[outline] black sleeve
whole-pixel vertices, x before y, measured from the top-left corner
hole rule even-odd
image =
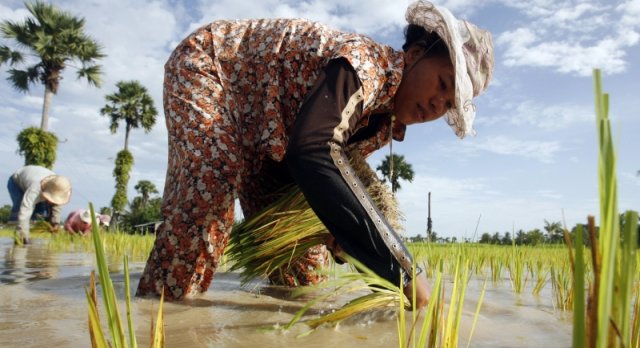
[[[314,211],[344,250],[381,276],[395,284],[399,283],[400,276],[411,274],[412,258],[399,237],[376,207],[350,165],[345,155],[344,149],[362,112],[362,91],[361,84],[355,72],[346,59],[331,60],[307,96],[297,117],[288,144],[286,159],[289,170]]]

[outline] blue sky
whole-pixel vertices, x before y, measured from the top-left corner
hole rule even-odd
[[[486,93],[477,98],[476,136],[459,140],[442,120],[410,127],[404,142],[394,144],[394,153],[403,154],[416,173],[413,183],[403,182],[398,198],[405,217],[406,235],[426,234],[427,193],[431,191],[433,228],[439,235],[460,238],[472,237],[478,223],[478,234],[542,228],[545,221],[565,221],[570,227],[585,220],[588,214],[598,215],[597,156],[593,95],[592,68],[602,68],[605,91],[611,94],[610,115],[617,144],[619,209],[640,210],[640,136],[640,0],[618,1],[497,0],[493,1],[454,0],[436,3],[450,9],[456,15],[492,32],[496,51],[494,80]],[[99,90],[75,79],[73,69],[67,69],[58,94],[54,96],[49,127],[61,140],[54,170],[71,178],[75,194],[64,212],[93,203],[96,207],[107,206],[114,192],[113,157],[124,145],[124,128],[114,135],[109,133],[109,121],[99,114],[105,95],[115,92],[115,84],[122,80],[138,80],[147,87],[161,111],[163,65],[172,49],[187,34],[202,24],[221,18],[300,17],[313,19],[344,30],[357,31],[399,49],[401,45],[404,14],[408,1],[368,0],[315,0],[303,1],[262,0],[232,1],[69,0],[52,2],[61,8],[86,19],[88,33],[103,45],[108,57],[102,61],[105,73],[103,86]],[[15,92],[6,80],[6,66],[0,67],[0,177],[3,181],[24,162],[17,154],[16,134],[23,128],[40,124],[43,86],[34,86],[28,94]],[[136,195],[133,186],[141,179],[151,180],[162,190],[166,166],[166,132],[162,113],[151,133],[133,130],[129,145],[136,161],[130,183],[129,197]],[[22,1],[6,0],[0,4],[0,20],[22,20],[27,14]],[[374,169],[388,152],[388,147],[372,155],[370,162]],[[5,189],[0,190],[0,205],[11,202]]]

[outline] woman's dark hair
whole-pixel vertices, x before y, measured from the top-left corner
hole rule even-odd
[[[417,45],[424,48],[426,50],[425,54],[432,56],[443,57],[449,58],[449,51],[444,41],[436,32],[428,32],[421,26],[413,24],[410,24],[404,29],[405,41],[402,48],[406,53],[412,46]]]

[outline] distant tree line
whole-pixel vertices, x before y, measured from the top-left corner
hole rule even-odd
[[[544,220],[545,224],[542,230],[537,228],[525,232],[522,228],[513,234],[509,232],[502,233],[498,232],[492,233],[486,232],[482,234],[477,242],[481,244],[504,245],[528,245],[533,246],[547,244],[547,245],[560,244],[564,244],[564,229],[560,222],[552,222]],[[458,242],[456,237],[439,237],[436,232],[432,232],[430,236],[428,235],[423,237],[421,234],[406,238],[410,242],[427,242],[427,241],[439,243],[454,243]],[[590,246],[591,244],[586,224],[577,224],[568,231],[572,241],[575,242],[575,237],[579,226],[583,226],[583,241],[586,246]],[[640,247],[640,221],[639,221],[637,233],[638,244]],[[624,214],[620,214],[620,221],[621,231],[623,230],[624,224],[623,218]],[[461,242],[469,243],[474,242],[473,240],[466,238]],[[599,234],[599,226],[595,227],[597,237]]]

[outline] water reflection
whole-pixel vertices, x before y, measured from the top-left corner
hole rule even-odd
[[[8,241],[3,240],[0,247],[4,256],[3,264],[0,265],[0,284],[12,284],[54,278],[57,273],[57,266],[52,261],[48,252],[41,246],[33,244],[25,246],[15,246],[12,239]]]

